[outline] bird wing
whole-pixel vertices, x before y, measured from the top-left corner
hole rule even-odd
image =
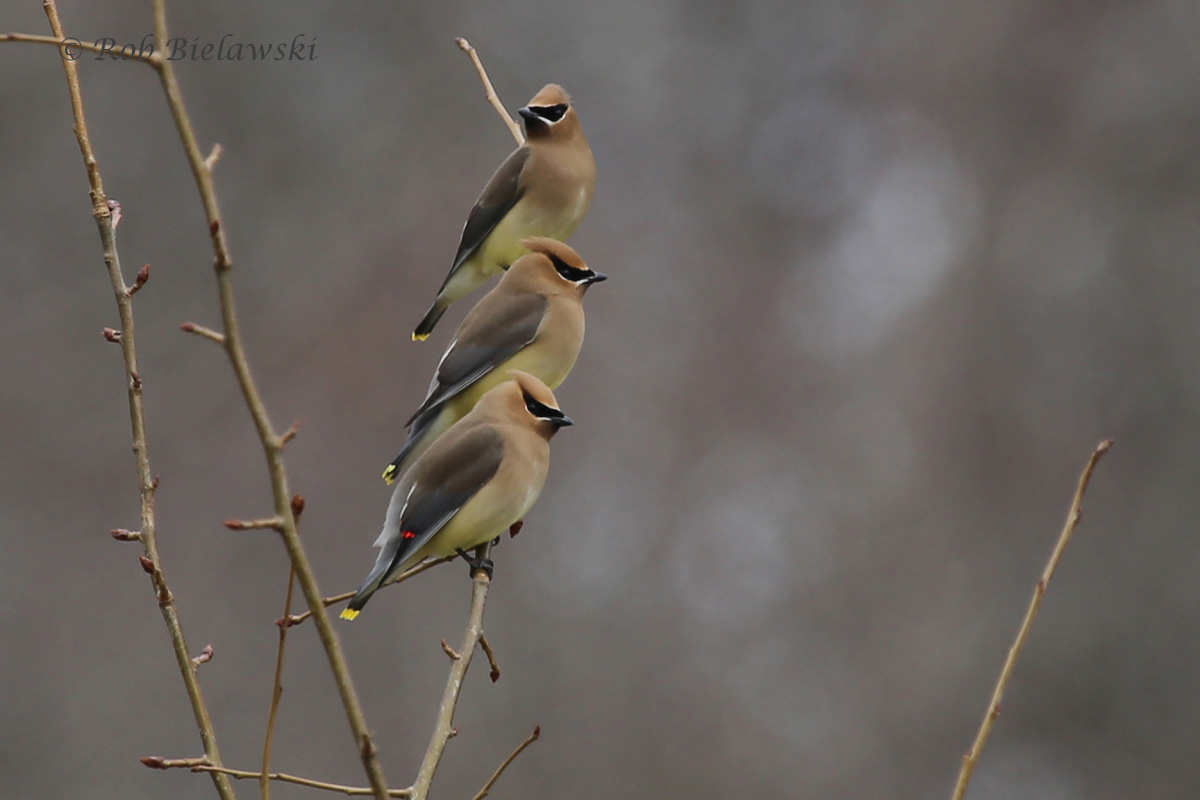
[[[484,307],[487,297],[478,306],[480,322],[470,326],[469,339],[456,338],[440,362],[426,399],[406,423],[407,428],[429,412],[466,389],[534,341],[547,309],[548,301],[543,295],[522,294],[499,297],[495,308]],[[464,324],[464,329],[470,322],[469,318]]]
[[[389,573],[424,545],[447,524],[474,495],[494,477],[503,459],[504,441],[500,433],[490,425],[477,425],[461,436],[447,442],[448,447],[428,452],[435,457],[413,467],[417,472],[413,485],[407,489],[407,496],[395,530],[385,530],[379,541],[386,551],[397,545],[390,560]]]
[[[459,247],[450,270],[451,275],[475,252],[491,232],[516,204],[525,193],[520,178],[530,154],[528,146],[522,145],[505,160],[491,179],[471,211],[465,224]]]

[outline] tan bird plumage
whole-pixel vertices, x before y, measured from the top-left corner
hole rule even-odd
[[[475,547],[500,535],[529,511],[545,483],[549,462],[549,440],[562,427],[573,423],[561,413],[551,390],[534,376],[513,370],[509,379],[485,393],[473,410],[446,431],[403,475],[394,491],[380,536],[375,543],[381,550],[371,574],[340,616],[353,620],[369,599],[389,576],[428,557],[439,557]]]
[[[537,236],[563,241],[573,234],[590,206],[595,180],[595,162],[568,94],[558,84],[547,84],[520,111],[525,127],[527,142],[511,154],[493,176],[468,216],[456,256],[435,300],[413,333],[413,340],[426,339],[448,306],[481,285],[488,277],[506,269],[527,251],[522,240]]]
[[[561,242],[544,238],[529,238],[522,243],[530,252],[520,257],[502,277],[498,284],[467,314],[441,360],[423,403],[406,423],[411,430],[399,454],[383,473],[389,484],[444,431],[470,411],[484,393],[506,378],[509,371],[515,369],[533,374],[553,390],[563,382],[575,364],[584,337],[585,321],[582,300],[589,286],[607,277],[592,270],[572,248]]]

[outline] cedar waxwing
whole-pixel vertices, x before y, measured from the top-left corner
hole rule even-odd
[[[429,557],[444,557],[491,541],[524,517],[539,495],[546,478],[549,461],[549,441],[560,428],[574,423],[559,410],[552,391],[533,375],[513,370],[508,379],[485,394],[471,411],[448,430],[404,473],[392,496],[381,533],[374,545],[382,549],[371,572],[340,617],[352,620],[388,577]]]
[[[585,327],[582,299],[589,286],[608,277],[589,268],[572,248],[556,240],[534,237],[522,242],[530,252],[516,260],[497,285],[467,314],[440,362],[425,399],[405,425],[411,429],[402,450],[382,475],[389,484],[402,473],[406,462],[411,462],[434,440],[471,409],[483,394],[507,378],[509,370],[516,369],[531,373],[553,390],[558,388],[574,366],[581,347]]]
[[[536,235],[565,241],[576,229],[589,208],[596,178],[594,159],[568,95],[558,84],[547,84],[519,112],[523,118],[527,141],[505,160],[485,188],[469,214],[453,264],[435,300],[413,333],[413,340],[426,339],[448,306],[483,283],[488,277],[508,268],[525,250],[521,240]]]

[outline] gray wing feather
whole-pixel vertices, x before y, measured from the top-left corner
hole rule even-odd
[[[464,321],[464,328],[471,327],[469,340],[458,337],[443,357],[426,398],[422,404],[406,423],[406,428],[427,412],[457,395],[534,341],[545,314],[548,302],[544,296],[532,294],[502,297],[503,308],[492,309],[485,305],[487,297],[476,307],[480,312],[481,323],[472,326],[470,317]]]
[[[443,290],[450,277],[479,247],[491,232],[516,204],[525,192],[520,179],[530,153],[528,146],[521,146],[504,161],[487,185],[479,199],[469,214],[453,264],[442,286]]]
[[[382,548],[376,569],[388,562],[386,570],[389,574],[402,564],[409,554],[416,552],[447,524],[453,517],[498,471],[504,455],[504,439],[491,425],[479,425],[461,436],[453,438],[423,455],[406,475],[407,480],[397,487],[387,513],[384,527],[376,544]]]

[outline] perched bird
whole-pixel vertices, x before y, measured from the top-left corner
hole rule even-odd
[[[521,241],[530,236],[543,236],[565,241],[576,229],[590,206],[595,180],[595,162],[569,96],[558,84],[547,84],[518,112],[523,118],[527,141],[509,156],[493,176],[469,214],[453,264],[435,300],[413,333],[414,341],[427,338],[448,306],[483,283],[488,277],[508,268],[525,250]]]
[[[549,463],[549,441],[559,429],[574,423],[560,411],[552,391],[533,375],[513,370],[509,379],[487,392],[470,412],[449,429],[406,471],[397,485],[388,508],[383,529],[374,545],[382,549],[364,584],[340,615],[352,620],[388,577],[430,556],[444,557],[491,541],[524,517],[536,500],[545,482]]]
[[[389,484],[442,433],[471,410],[482,395],[507,378],[509,370],[518,369],[534,375],[553,390],[563,382],[575,364],[584,337],[585,321],[582,302],[589,285],[605,280],[607,276],[590,269],[572,248],[556,240],[534,237],[522,242],[530,252],[516,260],[499,282],[465,317],[439,364],[423,403],[406,423],[410,433],[399,454],[382,474]]]

